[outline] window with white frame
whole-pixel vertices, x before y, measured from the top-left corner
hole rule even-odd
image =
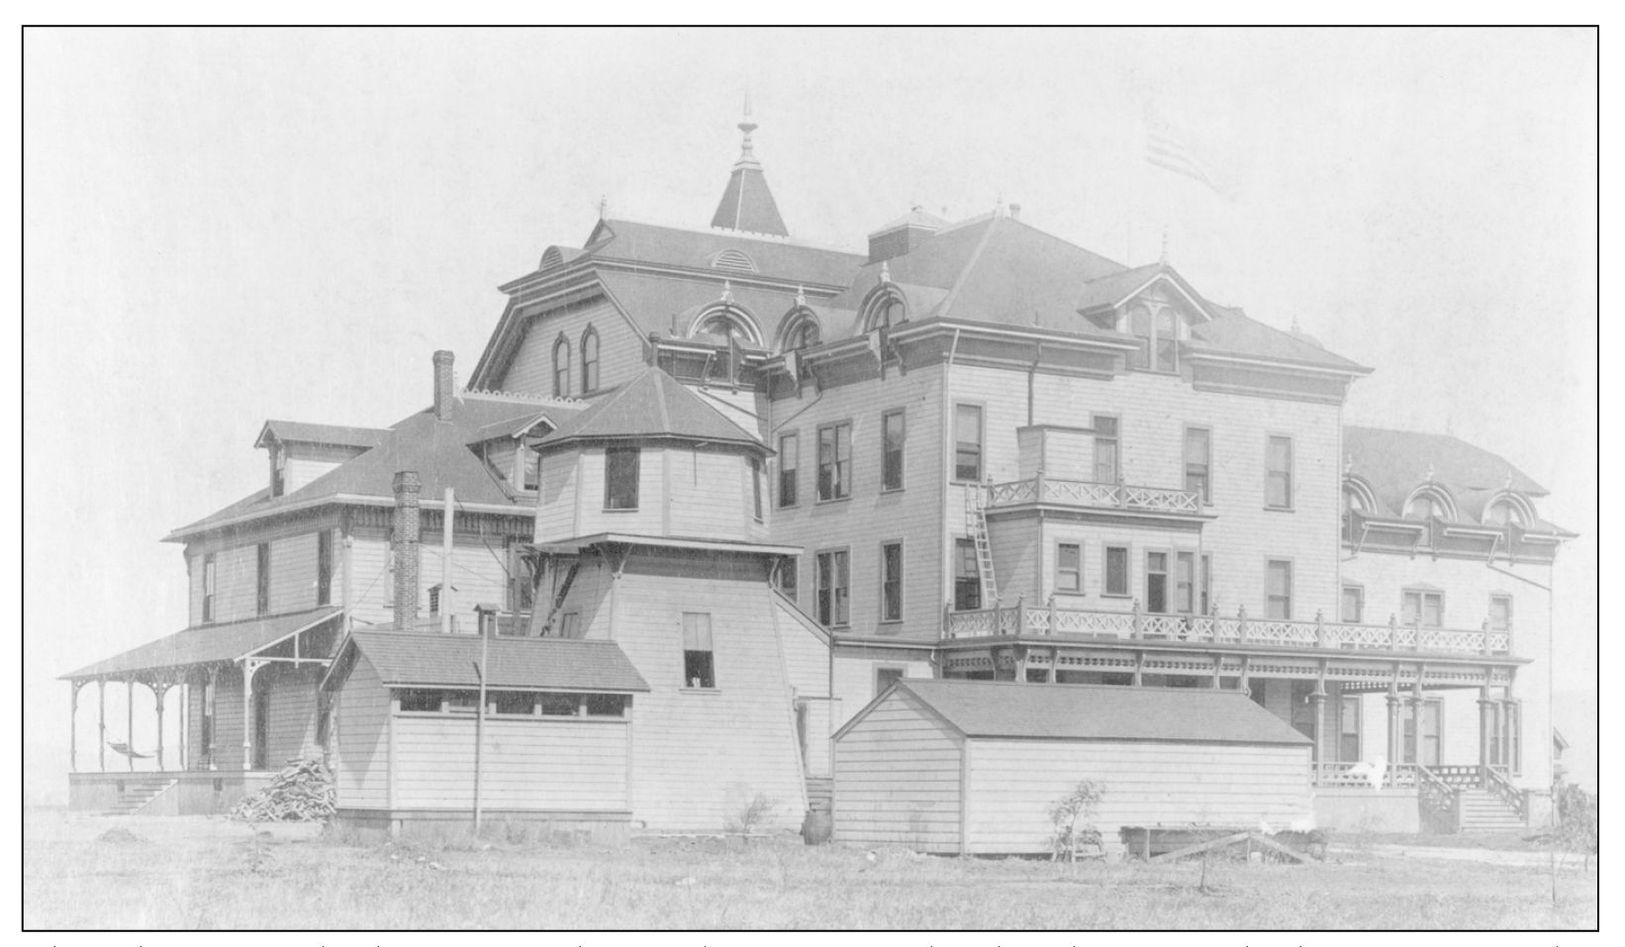
[[[1055,591],[1061,593],[1070,593],[1077,594],[1083,592],[1082,563],[1082,546],[1076,543],[1058,543],[1056,549]]]
[[[689,688],[708,689],[716,687],[714,661],[711,613],[683,612],[682,617],[684,686]]]
[[[1266,617],[1273,620],[1290,620],[1292,616],[1293,582],[1293,563],[1289,560],[1267,560],[1266,565]]]
[[[881,545],[881,622],[898,622],[903,620],[903,546],[901,542],[888,542]]]
[[[849,552],[843,549],[817,553],[815,563],[815,592],[817,616],[819,622],[827,627],[844,627],[850,624],[849,604],[850,600],[850,565]]]
[[[1443,602],[1444,596],[1442,591],[1423,588],[1410,588],[1402,591],[1402,624],[1433,628],[1442,627]]]

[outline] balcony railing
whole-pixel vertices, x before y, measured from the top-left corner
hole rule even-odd
[[[1510,655],[1512,642],[1510,630],[1450,629],[1397,624],[1373,625],[1322,621],[1297,621],[1248,618],[1244,611],[1233,618],[1206,616],[1017,605],[1010,607],[946,613],[945,634],[949,638],[1031,635],[1072,635],[1212,644],[1258,645],[1339,650],[1495,655]]]
[[[1030,479],[986,485],[986,507],[990,509],[1029,503],[1047,503],[1142,512],[1196,514],[1201,512],[1200,496],[1197,492],[1153,487],[1048,478],[1041,473]]]

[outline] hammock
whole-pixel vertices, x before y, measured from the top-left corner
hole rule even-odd
[[[143,753],[133,750],[127,743],[109,741],[107,745],[117,753],[133,759],[143,759],[152,758],[154,754],[148,753]]]

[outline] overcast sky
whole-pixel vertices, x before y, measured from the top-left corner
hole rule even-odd
[[[1166,231],[1169,260],[1207,296],[1275,326],[1300,329],[1377,372],[1355,384],[1344,416],[1355,423],[1449,432],[1499,453],[1553,491],[1541,513],[1583,536],[1563,549],[1557,581],[1559,723],[1582,756],[1595,743],[1588,712],[1567,712],[1562,694],[1593,691],[1596,665],[1596,46],[1587,31],[1154,31],[717,33],[484,31],[30,32],[25,35],[25,489],[29,785],[63,790],[68,689],[55,675],[186,625],[182,551],[159,537],[263,485],[265,457],[250,446],[266,417],[385,426],[429,402],[430,352],[450,347],[465,378],[504,305],[494,286],[531,270],[547,244],[580,245],[606,199],[612,215],[699,228],[706,226],[737,152],[740,100],[748,85],[755,104],[757,150],[791,233],[807,241],[861,250],[866,233],[916,203],[953,219],[1020,202],[1024,221],[1130,265],[1156,260]],[[1162,116],[1205,161],[1222,194],[1146,165],[1142,129],[1148,108]],[[74,631],[47,634],[68,611]]]

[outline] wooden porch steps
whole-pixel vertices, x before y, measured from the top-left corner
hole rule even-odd
[[[806,786],[809,804],[809,808],[817,808],[821,804],[827,810],[832,810],[833,796],[833,779],[828,777],[821,778],[815,777],[807,777]]]
[[[166,791],[177,784],[178,780],[166,777],[132,777],[121,781],[117,803],[100,813],[105,816],[117,816],[133,814],[143,808]]]
[[[1460,832],[1507,832],[1524,830],[1528,827],[1517,812],[1496,794],[1481,788],[1461,788],[1460,793]]]

